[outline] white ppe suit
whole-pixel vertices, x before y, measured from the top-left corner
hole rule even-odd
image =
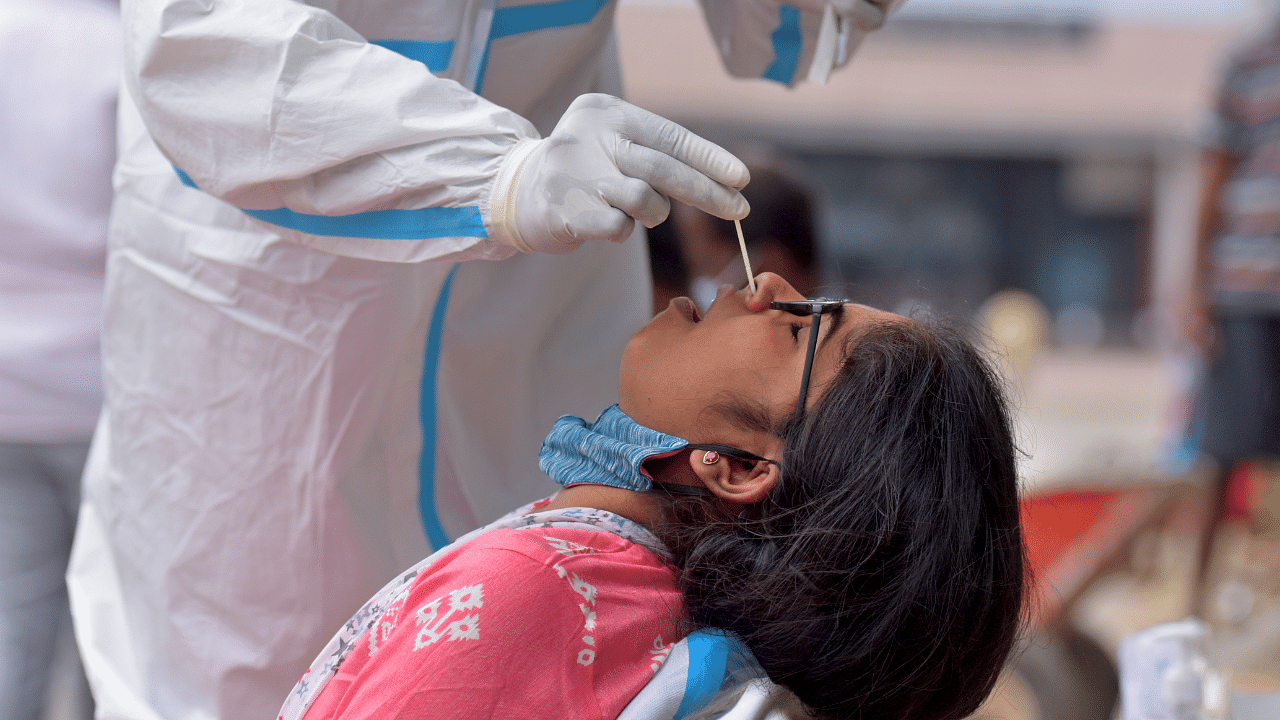
[[[649,314],[649,277],[642,243],[589,243],[567,256],[520,255],[491,239],[490,189],[506,150],[551,129],[573,98],[590,91],[617,91],[611,0],[322,0],[124,0],[125,74],[108,264],[104,351],[105,404],[86,472],[82,512],[69,577],[78,637],[101,718],[140,720],[267,720],[335,629],[391,576],[463,533],[555,488],[536,468],[536,449],[557,415],[590,415],[614,400],[621,348]],[[803,74],[821,15],[766,0],[704,0],[707,15],[731,73],[789,81]]]

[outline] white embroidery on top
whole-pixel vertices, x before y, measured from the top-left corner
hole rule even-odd
[[[570,572],[568,579],[573,590],[582,596],[589,603],[594,605],[596,599],[597,589],[592,585],[584,581],[578,576]]]
[[[595,630],[597,623],[596,613],[591,606],[595,605],[597,597],[597,588],[583,580],[577,575],[566,570],[560,565],[555,566],[557,574],[568,582],[571,589],[584,598],[585,602],[578,605],[584,616],[584,630],[589,633]],[[580,650],[577,656],[577,662],[585,666],[593,664],[597,652],[591,646]],[[595,646],[595,638],[591,635],[587,635],[582,638],[585,645]]]
[[[596,551],[592,548],[579,544],[575,542],[550,536],[542,536],[558,553],[567,556],[571,556],[576,554],[591,553]]]
[[[474,613],[452,621],[449,620],[467,610],[483,608],[483,583],[458,589],[448,593],[449,608],[441,614],[441,606],[446,597],[442,596],[422,606],[416,613],[415,624],[421,628],[415,639],[414,652],[438,641],[447,634],[447,641],[479,640],[479,613]]]
[[[662,636],[658,635],[654,640],[651,655],[651,663],[650,668],[655,674],[665,662],[673,649],[675,643],[664,643]]]
[[[377,619],[369,630],[368,651],[369,656],[373,656],[378,651],[378,643],[387,640],[398,623],[398,613],[401,605],[392,605]]]

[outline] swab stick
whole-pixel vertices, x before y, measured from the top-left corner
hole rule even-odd
[[[743,260],[749,284],[752,295],[755,295],[757,291],[744,237],[741,225],[739,220],[734,220]]]

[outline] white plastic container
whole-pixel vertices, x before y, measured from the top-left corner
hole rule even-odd
[[[1128,636],[1122,641],[1119,653],[1122,714],[1123,720],[1230,720],[1227,698],[1227,685],[1222,674],[1212,665],[1207,649],[1207,626],[1197,619],[1191,618],[1181,622],[1158,625]]]

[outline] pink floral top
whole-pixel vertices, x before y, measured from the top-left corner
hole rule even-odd
[[[338,720],[413,718],[615,718],[659,669],[676,642],[681,603],[674,573],[650,547],[652,536],[619,516],[595,517],[601,511],[588,511],[592,516],[548,522],[536,514],[478,535],[450,552],[417,566],[380,593],[347,626],[356,631],[339,634],[299,683],[282,712],[281,719]]]

